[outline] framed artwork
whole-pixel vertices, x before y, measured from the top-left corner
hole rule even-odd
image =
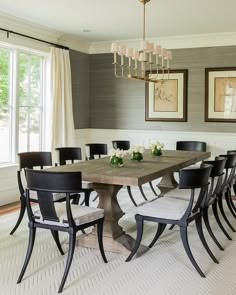
[[[236,122],[236,67],[229,67],[227,68],[206,68],[205,71],[205,121],[220,122]]]
[[[146,75],[151,79],[157,80],[157,82],[150,82],[146,83],[145,114],[145,121],[167,121],[171,122],[178,121],[187,122],[187,83],[188,69],[182,70],[170,70],[169,75],[166,71],[163,73],[159,73],[157,77],[156,70],[151,73],[147,70]]]

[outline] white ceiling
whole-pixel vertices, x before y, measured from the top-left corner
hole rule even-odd
[[[0,0],[0,12],[12,16],[59,31],[62,35],[65,34],[73,35],[89,42],[96,42],[118,40],[138,39],[142,37],[142,21],[143,5],[137,0],[31,0]],[[151,0],[146,6],[146,14],[147,38],[164,37],[185,35],[206,34],[230,32],[236,32],[236,0]],[[83,30],[92,30],[88,33],[84,33]]]

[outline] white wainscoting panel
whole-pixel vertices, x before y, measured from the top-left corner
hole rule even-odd
[[[107,143],[109,149],[112,148],[112,140],[128,140],[133,144],[139,144],[148,147],[151,142],[155,141],[159,141],[165,145],[165,149],[175,149],[176,143],[177,141],[186,140],[199,141],[203,141],[207,143],[207,151],[211,152],[212,157],[216,156],[220,154],[224,154],[228,150],[236,149],[236,133],[227,133],[193,132],[176,132],[164,131],[142,130],[132,130],[110,129],[75,129],[76,141],[81,148],[83,152],[83,156],[85,155],[84,144],[87,143]]]
[[[10,165],[12,166],[4,167],[0,167],[0,206],[17,201],[18,199],[19,201],[19,192],[17,182],[17,165]]]

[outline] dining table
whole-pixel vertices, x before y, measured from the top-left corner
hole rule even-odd
[[[125,213],[122,210],[117,199],[117,195],[122,186],[139,186],[157,179],[162,178],[157,185],[160,191],[159,197],[163,197],[168,192],[178,187],[178,185],[173,174],[183,168],[201,161],[211,156],[210,152],[187,151],[169,150],[163,150],[162,156],[153,156],[150,150],[145,150],[142,161],[133,161],[130,156],[125,156],[123,160],[124,163],[122,167],[112,167],[110,164],[110,156],[97,159],[59,166],[50,169],[56,171],[70,172],[73,171],[81,171],[83,181],[88,181],[93,183],[93,188],[97,193],[99,197],[99,202],[98,207],[104,209],[104,216],[103,241],[105,250],[127,255],[133,247],[135,242],[134,238],[127,234],[119,223],[119,221]],[[96,230],[93,230],[91,234],[82,235],[78,242],[80,246],[91,247],[97,248],[97,243]],[[141,248],[140,251],[146,250]],[[126,198],[129,198],[128,193]]]

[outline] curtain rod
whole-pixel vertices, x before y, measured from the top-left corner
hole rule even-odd
[[[6,32],[7,34],[7,38],[9,38],[9,34],[13,34],[27,38],[35,40],[41,42],[55,46],[55,47],[67,50],[69,50],[69,47],[68,47],[58,44],[50,42],[37,38],[23,34],[9,30],[2,28],[0,28],[0,30]]]

